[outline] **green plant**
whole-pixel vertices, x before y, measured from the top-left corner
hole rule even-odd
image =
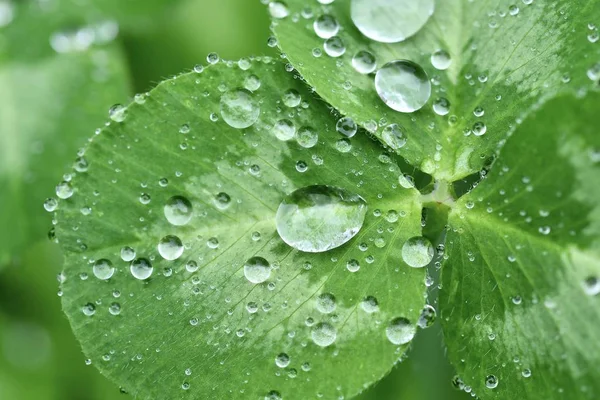
[[[426,305],[428,264],[442,266],[440,314],[449,356],[461,378],[455,384],[483,399],[544,398],[594,399],[598,394],[599,345],[592,336],[599,323],[600,263],[598,88],[600,53],[594,21],[600,19],[597,0],[575,3],[438,1],[432,18],[409,40],[387,45],[366,39],[353,24],[348,0],[319,0],[307,9],[304,1],[270,2],[274,33],[290,64],[264,57],[225,62],[210,54],[209,65],[166,81],[125,108],[112,109],[111,120],[81,153],[80,168],[58,186],[62,198],[56,210],[56,237],[66,254],[62,305],[85,352],[103,373],[140,398],[350,398],[385,375],[402,358],[418,328],[427,328],[436,311]],[[413,62],[391,65],[391,76],[378,75],[379,97],[371,75],[373,57],[379,66],[399,58]],[[373,14],[379,24],[395,18],[417,23],[421,12],[397,14]],[[400,72],[410,79],[395,87],[389,83]],[[435,93],[424,97],[432,80]],[[408,83],[415,90],[401,97]],[[315,97],[311,86],[329,105]]]

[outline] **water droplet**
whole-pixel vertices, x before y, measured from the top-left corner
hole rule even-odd
[[[169,235],[162,238],[159,242],[157,247],[160,255],[166,260],[175,260],[179,258],[183,254],[184,248],[183,244],[179,237],[173,235]]]
[[[432,260],[434,256],[434,247],[428,239],[423,237],[413,237],[406,241],[402,248],[402,257],[405,263],[414,268],[421,268],[427,266]]]
[[[347,262],[346,267],[349,272],[357,272],[360,268],[360,264],[358,260],[355,259],[351,259]]]
[[[299,92],[297,90],[293,89],[288,89],[283,95],[283,99],[282,97],[283,102],[287,107],[294,108],[300,105],[301,101],[301,96]]]
[[[133,248],[128,246],[125,246],[121,249],[120,253],[121,259],[126,262],[129,262],[133,260],[136,256],[136,252]]]
[[[315,32],[320,38],[324,39],[328,39],[336,35],[339,31],[340,27],[336,19],[330,15],[326,14],[320,16],[314,21],[313,26]]]
[[[404,130],[400,125],[394,123],[389,125],[385,127],[382,133],[382,139],[388,146],[394,150],[397,150],[405,146],[407,139],[405,135]]]
[[[82,311],[84,315],[89,316],[91,316],[95,314],[96,310],[96,308],[94,304],[92,303],[88,303],[82,307]]]
[[[417,324],[421,329],[425,329],[431,326],[435,322],[436,316],[436,311],[434,307],[430,305],[426,305],[423,309],[419,318]]]
[[[433,107],[433,109],[435,113],[441,116],[446,116],[449,112],[450,107],[450,103],[447,99],[442,97],[443,98],[439,98],[434,102]]]
[[[113,302],[109,307],[109,312],[110,314],[115,316],[120,314],[121,312],[121,307],[119,303],[115,302]]]
[[[390,342],[396,345],[402,345],[410,342],[413,338],[416,332],[416,328],[412,325],[408,319],[400,317],[392,320],[386,329],[386,336]]]
[[[282,400],[282,396],[281,395],[278,391],[273,390],[269,392],[268,392],[266,396],[265,395],[264,400]]]
[[[452,61],[449,53],[443,50],[436,50],[431,56],[431,62],[434,68],[441,70],[447,70],[450,66]]]
[[[252,91],[257,91],[261,86],[261,82],[259,77],[255,75],[250,75],[244,79],[244,87],[248,90],[254,92]]]
[[[345,53],[346,49],[345,45],[342,39],[337,36],[333,36],[325,41],[324,46],[324,50],[328,56],[336,58],[341,56]]]
[[[149,260],[143,258],[140,258],[133,260],[130,266],[130,271],[134,278],[141,280],[149,279],[153,272],[153,268]]]
[[[296,131],[296,127],[293,122],[287,119],[282,119],[277,121],[274,126],[272,130],[273,134],[280,140],[285,141],[291,140],[295,135]]]
[[[336,124],[336,128],[337,132],[349,138],[353,137],[357,133],[358,127],[352,118],[348,117],[344,117],[339,119]]]
[[[588,78],[593,81],[595,82],[599,80],[600,80],[600,62],[598,62],[588,69],[587,74]]]
[[[55,189],[56,194],[59,198],[64,200],[69,198],[73,195],[74,191],[70,183],[71,182],[63,181],[56,186],[56,191]]]
[[[213,52],[212,52],[207,55],[207,62],[212,65],[216,64],[220,61],[220,57],[217,53]]]
[[[275,361],[276,365],[280,368],[285,368],[290,364],[291,360],[289,356],[285,353],[281,353],[276,356]]]
[[[325,347],[329,346],[335,342],[337,335],[337,331],[333,326],[326,322],[322,322],[317,324],[312,328],[311,335],[313,342],[317,345],[321,347]]]
[[[369,74],[375,71],[377,64],[376,57],[371,53],[367,51],[362,50],[357,52],[354,56],[352,60],[352,65],[354,69],[358,72],[362,74]]]
[[[318,311],[324,314],[329,314],[333,312],[336,308],[336,300],[332,293],[322,293],[317,297],[316,302],[316,307]]]
[[[598,277],[594,276],[590,276],[583,280],[583,287],[586,294],[591,296],[595,296],[599,294],[600,294],[600,280]]]
[[[44,204],[43,205],[45,210],[49,212],[52,212],[56,210],[58,206],[58,201],[54,198],[47,198],[44,202]]]
[[[268,261],[264,258],[255,256],[246,261],[244,265],[244,274],[247,280],[253,284],[257,284],[265,282],[270,277],[271,271],[271,267]]]
[[[417,1],[409,0],[352,0],[351,5],[351,16],[352,20],[358,29],[367,37],[378,42],[389,43],[393,43],[402,41],[413,35],[422,28],[433,13],[435,4],[434,0],[421,0]]]
[[[215,196],[215,205],[220,209],[224,209],[228,208],[231,202],[231,198],[227,193],[221,192]]]
[[[289,14],[289,10],[287,6],[284,2],[278,1],[273,1],[269,3],[269,12],[272,17],[277,19],[281,19],[286,18]]]
[[[411,113],[416,111],[423,107],[427,102],[431,94],[431,84],[425,72],[418,64],[405,60],[398,60],[385,64],[377,73],[375,79],[375,86],[379,97],[383,100],[386,105],[396,111],[407,113]]]
[[[378,312],[379,310],[378,300],[375,297],[371,296],[367,296],[361,301],[360,305],[363,310],[364,311],[370,314],[373,313]]]
[[[311,148],[315,146],[318,142],[318,134],[313,128],[309,127],[301,127],[298,131],[296,136],[296,140],[301,147],[307,148]]]
[[[522,372],[522,376],[526,378],[529,378],[531,375],[532,374],[530,369],[524,369]]]
[[[257,121],[260,114],[260,106],[258,101],[253,96],[251,92],[246,89],[235,89],[222,94],[220,104],[221,114],[225,122],[232,127],[238,129],[244,129],[250,127]]]
[[[485,380],[485,384],[487,388],[492,389],[496,388],[498,385],[498,381],[497,377],[493,375],[488,375]]]
[[[126,109],[123,105],[119,104],[117,104],[112,106],[109,110],[109,115],[110,119],[116,122],[123,122],[126,118]]]
[[[472,130],[474,135],[477,136],[481,136],[485,134],[487,130],[485,123],[481,122],[476,122],[473,126]]]
[[[164,207],[164,214],[169,223],[176,226],[180,226],[185,225],[191,220],[192,216],[192,205],[190,201],[186,198],[182,196],[174,196],[169,199]]]
[[[363,225],[367,209],[366,201],[358,195],[337,187],[318,185],[301,188],[295,191],[286,197],[280,205],[276,215],[277,231],[284,242],[301,251],[314,253],[327,251],[341,246],[346,243],[356,235]]]
[[[100,259],[95,262],[93,268],[93,272],[96,278],[103,280],[107,280],[113,276],[115,269],[110,261],[106,259]]]

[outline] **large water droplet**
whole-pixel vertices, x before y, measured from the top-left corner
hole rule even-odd
[[[227,92],[222,95],[220,105],[222,117],[227,124],[236,129],[242,129],[250,127],[257,121],[260,114],[260,106],[258,101],[253,96],[251,92],[246,89],[236,89]]]
[[[356,235],[363,225],[367,209],[366,201],[360,196],[343,189],[331,186],[315,185],[296,190],[284,199],[280,205],[276,215],[277,231],[284,242],[301,251],[314,253],[327,251],[339,247],[346,243]]]
[[[406,113],[411,113],[418,110],[424,106],[430,98],[431,92],[431,84],[423,68],[417,64],[413,62],[405,60],[398,60],[385,64],[377,73],[375,79],[375,86],[378,94],[385,104],[394,110]]]
[[[114,275],[115,269],[110,261],[106,259],[100,259],[94,263],[93,270],[95,277],[101,280],[105,280],[109,279]]]
[[[183,244],[179,237],[173,235],[169,235],[162,238],[159,242],[157,247],[159,253],[164,259],[169,260],[175,260],[179,258],[183,254],[184,248]]]
[[[402,345],[407,343],[411,341],[415,335],[416,331],[415,325],[414,327],[407,318],[397,318],[392,320],[386,329],[386,336],[390,342],[396,345]]]
[[[433,13],[435,4],[434,0],[352,0],[351,5],[351,18],[358,29],[367,37],[373,40],[385,43],[393,43],[402,41],[413,35],[422,28]]]
[[[322,322],[317,324],[312,328],[311,335],[313,342],[317,345],[321,347],[325,347],[329,346],[335,342],[337,336],[337,332],[335,328],[327,322]]]
[[[175,196],[170,198],[167,202],[164,207],[164,212],[165,216],[169,223],[176,226],[180,226],[185,225],[191,220],[192,216],[192,205],[190,201],[186,198],[182,196]]]
[[[247,280],[252,283],[257,284],[264,282],[270,277],[271,271],[271,267],[268,261],[261,257],[251,257],[244,265],[244,274]]]
[[[153,267],[149,260],[142,258],[138,258],[133,261],[130,266],[130,271],[134,278],[141,280],[149,279],[153,272]]]
[[[319,17],[314,21],[313,25],[315,33],[322,39],[328,39],[336,35],[339,31],[340,27],[336,19],[330,15],[326,14]]]
[[[402,260],[410,266],[414,268],[422,268],[427,266],[433,259],[435,251],[430,241],[423,237],[417,236],[407,240],[402,247]]]

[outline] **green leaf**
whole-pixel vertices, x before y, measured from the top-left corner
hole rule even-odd
[[[73,178],[74,195],[59,204],[57,236],[66,254],[63,306],[86,354],[102,372],[139,398],[270,398],[303,399],[321,394],[326,398],[354,395],[387,373],[408,347],[390,343],[386,332],[391,322],[404,317],[412,323],[404,328],[412,334],[424,302],[425,270],[409,268],[402,260],[401,245],[421,233],[419,193],[398,185],[400,171],[378,144],[360,133],[349,140],[335,131],[335,122],[326,106],[314,98],[297,77],[285,72],[283,65],[266,58],[239,63],[222,63],[166,81],[126,109],[124,122],[109,124],[91,143],[84,154],[90,170]],[[354,239],[338,248],[321,253],[301,253],[283,242],[276,231],[276,214],[283,199],[295,190],[314,185],[329,185],[363,197],[368,208],[364,224]],[[323,348],[315,343],[314,334],[332,334],[321,324],[326,323],[338,332],[334,343]],[[152,263],[152,276],[142,282],[131,274],[144,278],[142,264]],[[101,278],[114,273],[107,283],[95,277],[92,266],[99,265]],[[323,213],[322,224],[333,225],[339,220]],[[285,135],[284,125],[296,130],[295,135]],[[250,127],[235,130],[229,124]],[[259,268],[269,262],[271,269]]]
[[[50,216],[43,210],[44,199],[54,195],[55,184],[75,158],[75,152],[105,119],[107,107],[127,97],[128,83],[123,56],[115,44],[99,44],[73,51],[58,53],[52,49],[51,41],[60,31],[55,31],[56,23],[54,19],[45,20],[37,13],[28,9],[31,4],[27,2],[14,7],[14,19],[0,31],[0,170],[0,224],[7,228],[0,230],[0,266],[19,255],[25,246],[43,237],[49,226]],[[75,42],[75,35],[68,37],[72,46]]]
[[[443,325],[450,358],[464,381],[482,399],[548,398],[595,399],[600,391],[599,375],[600,345],[595,338],[600,321],[600,212],[600,148],[598,107],[600,95],[591,93],[583,101],[564,96],[550,102],[518,128],[502,150],[489,175],[478,187],[459,201],[450,215],[447,241],[448,259],[443,270],[443,288],[440,300]],[[486,388],[486,379],[496,377],[499,385],[494,389]]]
[[[287,0],[289,17],[273,21],[273,28],[283,52],[317,93],[341,112],[372,131],[381,140],[386,125],[396,123],[402,126],[408,141],[396,151],[411,163],[440,180],[454,181],[481,170],[498,146],[533,107],[558,93],[586,91],[593,84],[586,72],[593,68],[600,70],[600,47],[598,42],[592,43],[599,33],[592,23],[600,20],[600,9],[596,0],[572,2],[544,1],[523,2],[510,0],[481,1],[465,0],[436,0],[434,14],[420,31],[406,41],[393,44],[380,43],[366,38],[354,25],[351,18],[351,0],[337,0],[326,7],[313,1],[307,8],[305,0]],[[399,113],[386,106],[376,93],[373,75],[362,75],[352,67],[352,58],[360,51],[368,51],[375,55],[378,68],[393,60],[408,59],[423,67],[432,82],[431,100],[420,110],[412,114]],[[323,50],[324,40],[316,35],[313,26],[316,19],[327,14],[333,16],[341,27],[338,36],[345,45],[345,54],[337,58],[328,56]],[[440,49],[450,54],[452,62],[447,70],[438,70],[432,66],[431,55]],[[407,12],[398,5],[394,10],[378,16],[384,23],[389,20],[400,21]],[[449,114],[441,117],[434,112],[432,106],[441,97],[451,102]],[[479,121],[486,125],[486,133],[477,137],[472,130]],[[473,112],[480,107],[485,114],[478,117]],[[313,50],[323,53],[320,57],[313,56]]]

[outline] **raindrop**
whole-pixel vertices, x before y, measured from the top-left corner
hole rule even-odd
[[[386,105],[396,111],[407,113],[411,113],[416,111],[423,107],[427,102],[431,94],[431,84],[425,72],[418,64],[405,60],[398,60],[385,64],[377,73],[375,79],[375,86],[379,97],[383,100]]]
[[[316,185],[302,188],[295,191],[286,197],[279,206],[276,216],[277,230],[282,240],[291,246],[301,251],[314,253],[327,251],[341,246],[346,243],[356,235],[363,225],[367,209],[366,201],[360,196],[343,189],[330,186]]]
[[[257,121],[260,114],[260,106],[258,101],[253,96],[251,92],[246,89],[235,89],[222,94],[220,104],[221,114],[225,122],[232,127],[238,129],[244,129],[250,127]]]
[[[94,304],[92,303],[88,303],[82,307],[82,311],[84,315],[89,316],[91,316],[95,314],[96,310],[96,308]]]
[[[45,210],[49,212],[52,212],[56,210],[58,206],[58,201],[54,198],[47,198],[44,202],[44,204],[43,205]]]
[[[352,118],[348,117],[344,117],[339,119],[336,124],[336,128],[337,132],[349,138],[353,137],[357,133],[358,127]]]
[[[220,57],[217,53],[213,52],[212,52],[207,55],[207,62],[212,65],[216,64],[220,61]]]
[[[323,293],[317,297],[316,302],[316,307],[318,311],[324,314],[329,314],[333,312],[336,308],[336,300],[332,293]]]
[[[421,0],[417,1],[409,0],[352,0],[351,5],[351,16],[352,20],[358,29],[368,38],[379,42],[388,43],[393,43],[402,41],[413,35],[423,27],[434,11],[435,0]]]
[[[126,117],[126,109],[123,105],[119,104],[117,104],[112,106],[109,110],[109,118],[115,122],[119,122],[119,123],[124,121]]]
[[[433,107],[433,109],[435,113],[441,116],[446,116],[449,112],[450,107],[450,103],[447,99],[442,97],[443,98],[439,98],[434,102]]]
[[[271,272],[271,267],[268,261],[264,258],[255,256],[246,261],[244,265],[244,275],[248,281],[254,284],[262,283],[269,279]]]
[[[333,326],[326,322],[322,322],[317,324],[312,328],[311,335],[313,342],[317,345],[321,347],[325,347],[329,346],[335,342],[337,335],[337,331]]]
[[[130,266],[130,271],[134,278],[141,280],[149,279],[153,272],[153,268],[149,260],[142,258],[138,258],[133,261]]]
[[[95,277],[101,280],[107,280],[113,276],[115,269],[110,261],[106,259],[100,259],[94,263],[93,270]]]
[[[434,68],[441,70],[445,70],[449,68],[452,62],[451,58],[448,52],[441,50],[436,50],[431,56],[431,62]]]
[[[421,329],[425,329],[431,326],[435,322],[436,316],[436,311],[434,307],[430,305],[426,305],[423,309],[419,318],[417,324]]]
[[[133,248],[128,246],[125,246],[121,248],[120,254],[121,258],[123,261],[128,262],[132,261],[136,256],[136,252]]]
[[[73,195],[74,191],[70,183],[71,182],[63,181],[56,186],[55,192],[57,196],[61,199],[67,199],[71,197]]]
[[[352,65],[354,69],[358,72],[362,74],[369,74],[375,71],[377,64],[376,57],[371,53],[367,51],[362,50],[357,52],[354,56],[352,60]]]
[[[285,353],[281,353],[276,356],[275,361],[276,365],[280,368],[286,368],[290,363],[290,357]]]
[[[169,223],[176,226],[180,226],[185,225],[191,220],[192,216],[192,205],[190,201],[186,198],[182,196],[174,196],[169,199],[164,207],[164,212],[165,216]]]
[[[175,260],[179,258],[183,254],[184,248],[183,244],[179,237],[173,235],[169,235],[162,238],[159,242],[157,247],[160,255],[166,260]]]
[[[428,239],[424,237],[413,237],[406,241],[402,248],[402,257],[405,263],[414,268],[421,268],[427,266],[432,260],[434,256],[434,247]]]
[[[346,49],[345,45],[342,39],[337,36],[333,36],[325,41],[324,46],[324,50],[328,56],[336,58],[341,56],[345,53]]]
[[[481,136],[485,134],[487,130],[487,129],[486,125],[482,122],[476,122],[473,126],[472,130],[474,135],[477,136]]]
[[[371,296],[367,296],[361,301],[360,305],[363,310],[364,311],[370,314],[373,313],[378,312],[379,310],[378,300],[375,297]]]
[[[385,128],[382,133],[382,139],[388,146],[394,150],[397,150],[405,146],[407,139],[405,135],[404,130],[400,125],[394,123],[389,125]]]
[[[330,15],[326,14],[319,17],[314,21],[313,26],[315,32],[320,38],[324,39],[328,39],[336,35],[339,31],[340,27],[336,19]]]
[[[286,18],[289,14],[289,10],[287,6],[284,2],[278,1],[272,1],[269,5],[269,12],[272,17],[276,19],[281,19]]]
[[[115,302],[113,302],[109,307],[109,312],[110,314],[115,316],[120,314],[121,312],[121,307],[119,303]]]
[[[220,209],[224,209],[228,208],[231,202],[231,198],[227,193],[221,192],[215,196],[215,202],[216,206]]]
[[[347,262],[346,267],[349,272],[356,272],[360,269],[360,265],[359,261],[355,259],[352,259]]]
[[[490,375],[486,377],[485,382],[486,387],[490,389],[493,389],[497,387],[499,382],[498,381],[497,377],[493,375]]]
[[[390,342],[396,345],[402,345],[410,342],[413,338],[416,332],[416,328],[412,325],[408,319],[400,317],[392,320],[386,329],[386,336]]]
[[[283,99],[282,97],[283,102],[287,107],[294,108],[300,105],[301,101],[301,96],[299,92],[297,90],[293,89],[288,89],[283,95]]]
[[[532,374],[530,369],[524,369],[522,372],[522,376],[526,378],[529,378],[531,375]]]
[[[293,122],[287,119],[282,119],[277,121],[274,126],[272,130],[273,134],[280,140],[285,141],[291,140],[295,136],[296,128]]]
[[[583,287],[586,294],[591,296],[595,296],[599,294],[600,294],[600,279],[597,278],[599,277],[594,276],[590,276],[583,280]]]

